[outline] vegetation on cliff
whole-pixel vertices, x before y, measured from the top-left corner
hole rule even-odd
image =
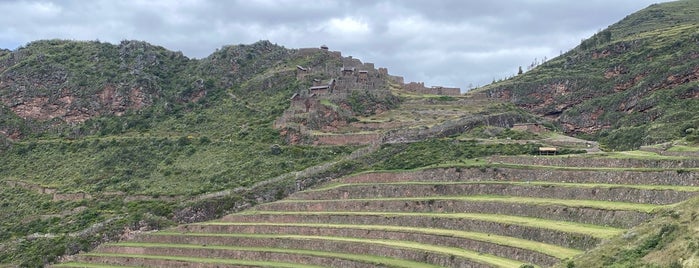
[[[551,60],[526,73],[507,80],[486,86],[481,90],[493,97],[510,101],[536,114],[550,118],[561,124],[565,132],[598,140],[609,149],[622,150],[681,138],[690,134],[699,124],[699,115],[694,107],[699,107],[699,30],[699,4],[695,1],[678,1],[651,6],[629,16],[619,22],[582,41],[578,47]]]

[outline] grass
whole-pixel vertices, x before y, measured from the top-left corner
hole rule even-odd
[[[246,211],[235,215],[279,215],[320,216],[329,215],[352,216],[371,216],[394,217],[425,217],[451,219],[462,219],[491,222],[537,228],[553,230],[570,233],[574,233],[592,236],[598,238],[606,239],[623,233],[624,229],[600,226],[596,225],[562,221],[548,220],[536,218],[506,215],[494,214],[462,213],[419,213],[397,212],[292,212],[270,211]]]
[[[541,253],[561,259],[567,258],[582,253],[578,250],[529,240],[492,234],[445,229],[426,228],[383,225],[361,225],[339,224],[292,223],[270,223],[266,222],[250,223],[218,222],[205,222],[194,225],[228,225],[243,226],[248,225],[257,226],[302,227],[325,228],[348,229],[368,230],[377,231],[398,232],[417,233],[453,237],[461,238],[492,243],[500,245],[524,249]],[[176,235],[182,233],[169,231],[152,233],[155,235]]]
[[[491,202],[525,204],[533,206],[543,206],[554,205],[570,207],[578,207],[611,210],[636,211],[650,213],[660,208],[667,207],[666,205],[643,204],[635,203],[594,200],[553,199],[547,198],[509,196],[486,195],[478,195],[474,196],[438,196],[416,197],[382,198],[339,199],[325,200],[289,200],[277,201],[280,203],[308,203],[331,202],[357,202],[406,201],[437,201],[442,200],[472,202]]]
[[[289,268],[320,268],[324,266],[298,264],[296,263],[275,262],[269,261],[258,261],[240,260],[230,259],[208,258],[185,257],[179,256],[165,256],[153,255],[131,254],[100,253],[87,253],[83,256],[106,257],[135,258],[159,260],[165,260],[180,261],[198,263],[219,264],[223,264],[247,266]]]
[[[522,263],[518,261],[458,248],[424,244],[408,241],[369,239],[365,239],[342,237],[291,235],[240,234],[210,234],[215,236],[254,238],[285,239],[310,240],[327,240],[341,242],[362,243],[393,247],[421,251],[427,251],[436,254],[456,256],[499,267],[519,267]],[[128,247],[152,247],[175,248],[198,248],[229,250],[244,250],[300,254],[336,258],[344,258],[366,262],[397,267],[413,267],[417,266],[426,267],[439,267],[437,266],[411,261],[368,255],[351,254],[309,250],[304,250],[280,248],[267,248],[224,246],[210,245],[203,246],[199,245],[144,243],[121,243],[116,245]]]
[[[136,268],[136,266],[111,265],[105,264],[96,264],[80,262],[66,262],[68,263],[64,263],[52,265],[52,267],[71,267],[90,268]]]
[[[665,211],[654,218],[631,229],[625,235],[613,238],[598,247],[572,259],[578,267],[613,267],[617,268],[628,267],[698,267],[699,261],[699,223],[696,219],[699,205],[699,198],[693,198]],[[555,267],[565,267],[565,265],[559,265]]]
[[[693,146],[679,145],[675,145],[668,149],[668,151],[673,152],[699,152],[699,146]]]
[[[677,156],[672,156],[660,155],[654,152],[645,151],[637,150],[632,151],[608,152],[585,155],[585,157],[597,157],[619,159],[630,159],[653,160],[679,160],[696,159],[691,157]],[[694,148],[692,147],[686,147],[689,148]]]

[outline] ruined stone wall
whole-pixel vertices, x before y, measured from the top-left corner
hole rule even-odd
[[[377,197],[388,198],[429,197],[434,196],[437,200],[441,196],[488,195],[495,195],[560,199],[595,200],[651,204],[670,204],[680,202],[695,196],[699,193],[695,192],[666,190],[657,190],[615,187],[597,187],[581,188],[550,185],[528,185],[501,183],[466,183],[462,184],[424,184],[420,185],[408,184],[380,185],[353,185],[329,189],[321,191],[308,191],[295,194],[292,199],[320,200],[373,198]]]
[[[555,166],[570,167],[598,167],[621,168],[656,168],[671,169],[694,168],[699,167],[699,159],[665,159],[661,160],[651,159],[628,159],[606,158],[592,158],[581,156],[559,157],[550,157],[534,156],[530,157],[514,156],[492,156],[489,161],[495,163],[508,163],[522,165]]]
[[[200,230],[192,230],[196,232],[221,233],[245,233],[268,234],[294,234],[316,236],[343,237],[355,237],[371,239],[400,240],[398,241],[413,241],[426,244],[454,247],[465,248],[476,251],[540,265],[552,265],[558,262],[556,258],[545,254],[520,248],[515,248],[497,244],[463,238],[410,232],[389,231],[346,228],[325,228],[294,226],[257,226],[253,224],[251,225],[215,225],[207,226]],[[191,231],[180,227],[179,231],[186,232]]]
[[[559,170],[534,168],[530,169],[522,169],[498,167],[494,168],[462,168],[432,169],[391,173],[387,172],[367,173],[342,178],[341,182],[389,182],[412,181],[516,181],[524,182],[529,181],[544,181],[578,183],[598,183],[621,184],[654,185],[668,185],[699,186],[699,173],[691,171],[616,171],[594,170]]]
[[[40,185],[22,181],[21,181],[8,180],[4,182],[10,187],[16,187],[35,192],[41,194],[53,194],[57,192],[57,190],[53,188],[45,187],[44,187]]]
[[[391,76],[389,77],[392,82],[399,84],[404,84],[404,77],[400,76]]]
[[[372,268],[376,265],[335,258],[322,257],[284,253],[247,251],[231,251],[227,254],[232,258],[247,260],[270,260],[300,263],[330,267]],[[134,267],[186,267],[209,268],[237,268],[242,267],[239,265],[216,263],[195,263],[184,261],[179,261],[156,259],[139,258],[135,257],[126,258],[103,256],[92,256],[78,255],[76,261],[80,261],[92,263],[98,263]],[[186,252],[172,250],[161,252],[165,254],[198,254],[192,251]],[[116,253],[120,251],[105,249],[111,252]],[[134,250],[135,252],[130,254],[139,254]],[[210,256],[215,259],[218,256]],[[206,249],[198,249],[201,251]]]
[[[155,237],[151,236],[152,240],[146,241],[156,241],[160,243],[178,243],[209,245],[233,245],[247,247],[279,248],[277,247],[303,249],[317,251],[344,252],[363,255],[376,255],[430,263],[437,265],[451,267],[489,267],[482,265],[477,265],[470,260],[434,252],[427,254],[423,250],[395,247],[376,244],[356,242],[316,239],[270,238],[228,237],[194,236],[161,236]],[[102,250],[111,253],[161,255],[193,256],[244,259],[247,251],[216,250],[201,248],[139,248],[117,247],[107,247]],[[304,263],[309,260],[299,258],[310,258],[310,255],[288,254],[287,258],[295,258],[283,260],[298,263]],[[264,252],[252,252],[260,255],[252,257],[259,260],[265,258]]]
[[[318,135],[312,136],[316,139],[314,144],[321,145],[357,145],[370,144],[377,143],[380,139],[380,133],[367,133],[365,134],[345,134],[323,135]]]
[[[502,127],[511,127],[514,123],[525,122],[529,119],[523,115],[515,113],[501,113],[503,114],[486,115],[488,116],[478,115],[454,120],[450,120],[438,125],[427,128],[417,128],[393,130],[386,133],[382,139],[383,143],[393,143],[414,142],[430,138],[434,138],[445,137],[465,132],[476,127],[483,125]]]
[[[411,82],[403,85],[403,89],[407,91],[412,92],[423,94],[448,95],[461,95],[460,88],[453,88],[437,86],[438,87],[425,87],[424,82]]]
[[[329,211],[348,212],[410,212],[433,213],[494,213],[527,217],[532,217],[553,220],[576,222],[621,228],[630,228],[651,218],[651,214],[635,211],[610,210],[556,205],[535,205],[520,203],[483,202],[471,201],[445,200],[436,199],[428,201],[405,201],[401,200],[391,201],[375,201],[369,202],[361,200],[354,201],[350,200],[341,200],[330,202],[282,202],[270,203],[258,206],[256,210],[267,211],[311,211],[325,212]]]
[[[52,201],[79,201],[85,199],[91,199],[92,197],[91,195],[84,193],[55,193],[54,192]]]
[[[223,221],[242,222],[269,222],[276,223],[287,222],[310,223],[332,223],[356,225],[384,225],[429,228],[447,229],[488,233],[525,239],[583,250],[590,249],[599,243],[601,239],[585,234],[569,233],[555,230],[488,221],[484,221],[466,218],[416,216],[362,215],[326,215],[322,214],[316,215],[299,215],[289,214],[285,215],[267,214],[243,215],[235,214],[224,217]]]

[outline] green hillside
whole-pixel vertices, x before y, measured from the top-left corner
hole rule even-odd
[[[509,124],[518,120],[537,120],[516,108],[487,101],[475,103],[468,98],[407,94],[385,74],[378,73],[372,66],[320,49],[291,50],[265,41],[249,45],[225,46],[203,59],[189,59],[178,53],[140,41],[124,41],[117,45],[90,41],[45,40],[32,42],[14,51],[3,51],[0,57],[0,176],[0,262],[33,267],[54,261],[57,256],[88,250],[104,242],[122,239],[144,230],[159,229],[179,223],[209,220],[259,203],[272,201],[326,178],[371,169],[401,169],[421,167],[497,153],[516,154],[533,152],[536,145],[499,144],[489,145],[473,141],[441,140],[367,147],[350,141],[335,145],[313,145],[316,136],[335,137],[350,136],[366,124],[388,123],[373,130],[361,130],[377,137],[392,132],[388,137],[415,136],[416,141],[444,136],[466,125],[482,125],[481,120],[492,115]],[[291,109],[290,96],[305,92],[315,79],[329,79],[347,63],[372,71],[372,81],[378,88],[350,88],[331,99],[323,99],[313,112],[295,114],[285,128],[275,128],[275,123]],[[298,128],[307,129],[302,143],[293,143],[283,134]],[[317,70],[306,78],[297,75],[298,65]],[[428,111],[434,115],[424,119],[414,116],[417,111]],[[391,110],[395,115],[377,115],[375,110]],[[450,155],[439,154],[449,147],[459,149]],[[328,124],[341,126],[335,131],[324,129]],[[401,102],[406,103],[406,109],[397,109]]]
[[[518,106],[561,124],[566,133],[599,140],[609,149],[632,149],[644,145],[653,144],[690,136],[693,141],[697,139],[696,129],[699,124],[699,115],[694,107],[699,107],[699,15],[699,2],[686,0],[654,5],[628,16],[619,22],[582,41],[578,47],[547,62],[522,75],[486,86],[481,91],[493,97],[512,102]]]
[[[699,173],[699,40],[699,1],[680,1],[649,6],[585,40],[578,47],[519,76],[486,86],[473,93],[439,95],[410,90],[387,70],[324,48],[288,49],[267,41],[222,47],[204,59],[194,59],[139,40],[113,44],[90,41],[44,40],[32,42],[15,50],[0,51],[0,266],[38,267],[58,263],[56,267],[226,266],[313,267],[383,266],[396,267],[677,267],[696,263],[698,243],[694,232]],[[556,156],[542,156],[541,147],[554,147]]]
[[[0,262],[34,266],[53,260],[56,256],[88,249],[103,241],[117,238],[127,230],[152,229],[195,218],[211,218],[235,207],[235,203],[208,208],[206,201],[197,201],[201,195],[227,189],[251,186],[255,183],[347,156],[356,146],[326,146],[286,145],[271,124],[288,107],[288,97],[300,88],[296,81],[293,66],[319,60],[316,56],[294,57],[294,51],[262,41],[254,44],[223,47],[205,59],[195,60],[144,42],[124,41],[118,45],[94,42],[50,40],[32,42],[17,50],[0,54],[0,101],[0,176]],[[235,196],[229,195],[227,200],[237,200]]]

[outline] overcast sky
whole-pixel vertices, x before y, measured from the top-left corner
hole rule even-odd
[[[388,67],[391,74],[404,76],[407,81],[424,81],[428,86],[437,85],[461,87],[478,86],[516,73],[519,65],[525,68],[536,59],[552,58],[576,46],[583,39],[632,13],[662,0],[460,0],[449,1],[427,0],[363,0],[359,1],[263,0],[78,0],[28,1],[0,0],[0,8],[3,14],[0,18],[0,48],[15,49],[33,40],[49,39],[97,40],[113,43],[129,39],[142,40],[176,51],[181,51],[189,57],[202,58],[224,45],[253,43],[259,40],[267,40],[289,48],[317,47],[322,44],[363,61],[375,63],[377,67]]]

